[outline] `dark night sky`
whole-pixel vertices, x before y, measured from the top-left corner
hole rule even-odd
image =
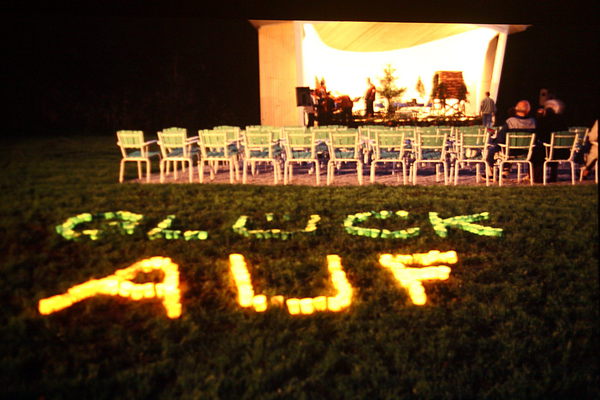
[[[527,31],[509,36],[498,102],[500,118],[506,109],[522,98],[529,99],[535,106],[539,89],[544,86],[552,89],[567,105],[566,116],[570,125],[591,124],[598,114],[598,90],[596,60],[599,33],[594,8],[585,9],[574,3],[555,5],[548,3],[526,7],[521,3],[481,6],[461,6],[460,2],[449,2],[443,7],[434,7],[432,2],[419,6],[398,2],[376,2],[377,8],[364,9],[365,1],[358,4],[336,2],[312,3],[260,2],[253,1],[225,2],[207,6],[202,2],[191,3],[123,2],[74,3],[67,6],[53,3],[45,9],[30,10],[13,3],[3,15],[4,48],[10,62],[3,65],[8,100],[7,127],[14,132],[45,134],[68,134],[81,132],[111,134],[117,129],[142,129],[152,132],[168,126],[183,126],[193,130],[221,124],[243,125],[259,123],[258,41],[256,32],[247,19],[368,20],[410,22],[460,22],[533,24]]]

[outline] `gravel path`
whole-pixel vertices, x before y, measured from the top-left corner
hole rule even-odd
[[[356,169],[351,163],[343,166],[342,170],[336,172],[332,186],[339,186],[358,185]],[[375,183],[386,185],[403,185],[401,170],[393,175],[390,166],[386,168],[378,168]],[[440,182],[436,181],[435,168],[432,164],[419,167],[417,185],[444,185],[443,175]],[[310,168],[295,166],[293,180],[288,184],[316,186],[316,179],[314,173],[308,173]],[[258,175],[248,175],[248,184],[263,185],[274,185],[272,167],[259,167]],[[475,167],[461,169],[457,185],[485,186],[485,182],[482,178],[479,183],[476,182]],[[205,167],[204,184],[229,184],[229,171],[223,166],[218,172],[215,179],[211,181]],[[571,185],[569,167],[559,167],[558,181],[547,185]],[[529,186],[529,182],[517,182],[516,166],[512,171],[508,179],[503,179],[503,186]],[[177,180],[172,173],[165,178],[165,183],[189,183],[188,172],[183,173],[179,171]],[[366,165],[363,169],[363,185],[370,185],[370,168]],[[326,168],[320,168],[320,186],[327,186]],[[579,174],[576,170],[576,184],[595,184],[592,173],[582,183],[577,179]],[[160,183],[159,174],[154,172],[151,177],[151,183]],[[199,184],[198,169],[194,167],[193,183]],[[146,183],[146,180],[133,179],[129,182]],[[499,182],[490,182],[490,186],[496,186]],[[241,184],[242,174],[240,169],[240,179],[237,183]],[[453,182],[449,179],[448,184],[452,186]],[[278,183],[283,185],[283,177]],[[412,184],[407,179],[408,185]]]

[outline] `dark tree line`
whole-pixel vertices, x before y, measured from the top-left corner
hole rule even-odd
[[[45,16],[15,19],[11,21],[16,37],[9,50],[13,61],[9,88],[11,129],[35,134],[72,134],[83,133],[112,134],[119,129],[139,129],[154,131],[171,126],[180,126],[195,130],[221,124],[243,125],[259,123],[257,31],[246,21],[170,18],[63,17]]]

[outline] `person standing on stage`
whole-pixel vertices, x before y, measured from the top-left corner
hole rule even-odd
[[[315,95],[315,90],[311,90],[310,93],[309,99],[309,104],[308,104],[304,106],[304,110],[307,116],[307,119],[306,126],[312,127],[315,125],[317,108],[316,106],[317,102],[317,99]]]
[[[353,122],[352,110],[353,108],[353,102],[351,98],[347,95],[343,95],[336,98],[335,100],[336,104],[340,106],[341,112],[341,121],[344,125],[351,126]]]
[[[480,105],[480,114],[482,118],[482,125],[488,128],[492,128],[493,118],[496,113],[496,106],[494,100],[490,98],[490,92],[486,92],[486,97],[482,101]]]
[[[376,89],[369,78],[367,78],[367,82],[368,88],[365,94],[365,99],[366,107],[365,116],[368,117],[372,117],[374,114],[374,103],[376,95]]]

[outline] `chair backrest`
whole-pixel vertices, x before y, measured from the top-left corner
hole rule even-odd
[[[144,143],[144,136],[143,131],[129,130],[121,130],[117,131],[118,145],[123,148],[139,148],[143,147]]]
[[[417,137],[417,159],[444,160],[446,155],[447,138],[447,134],[421,134],[419,133]]]
[[[577,147],[579,140],[577,132],[564,131],[560,131],[551,133],[551,139],[549,149],[548,159],[555,159],[554,151],[560,149],[569,150],[569,154],[568,157],[563,157],[560,159],[569,160],[573,158]]]
[[[187,141],[187,134],[185,129],[181,128],[169,128],[158,132],[158,142],[163,157],[168,157],[171,155],[185,157],[189,155],[189,147]]]
[[[316,159],[316,140],[314,132],[299,132],[287,131],[283,131],[285,140],[284,141],[284,146],[287,158],[288,159]]]
[[[368,126],[367,131],[368,139],[375,142],[377,134],[380,133],[392,132],[396,130],[395,128],[383,126]]]
[[[369,129],[371,128],[375,128],[378,126],[372,125],[362,125],[358,127],[358,129],[360,133],[363,137],[368,137],[369,135]]]
[[[127,157],[129,152],[129,156],[138,156],[134,153],[136,153],[144,155],[144,143],[145,143],[143,131],[125,130],[117,131],[117,137],[118,139],[117,144],[119,147],[123,158]],[[138,150],[139,152],[136,151],[134,152],[133,149]]]
[[[318,140],[324,141],[329,139],[329,133],[333,131],[335,131],[335,129],[329,126],[324,126],[320,127],[312,128],[308,131],[315,133],[315,139]]]
[[[199,138],[198,143],[203,159],[229,159],[232,155],[229,146],[230,142],[228,139],[226,130],[199,130]]]
[[[585,144],[585,141],[588,134],[589,129],[588,127],[578,126],[572,126],[574,127],[569,127],[569,132],[575,133],[577,136],[578,144],[581,145]]]
[[[402,159],[404,154],[406,137],[403,131],[378,131],[376,134],[373,149],[373,160],[398,160]]]
[[[436,129],[436,133],[439,135],[443,135],[445,134],[447,138],[450,138],[454,137],[455,133],[455,129],[451,126],[437,126]]]
[[[263,127],[261,131],[262,132],[271,132],[273,141],[278,141],[282,139],[283,137],[283,128],[279,127],[271,126],[267,127]]]
[[[420,135],[436,135],[437,133],[437,127],[435,126],[417,126],[416,129],[416,133]]]
[[[283,126],[282,129],[284,133],[286,132],[299,133],[308,131],[308,128],[304,126]]]
[[[185,128],[175,127],[169,127],[171,128],[166,128],[161,131],[161,132],[166,133],[182,133],[187,135],[187,131]]]
[[[504,154],[506,158],[521,159],[524,161],[529,161],[531,157],[535,141],[535,133],[527,132],[507,132],[506,137],[505,152]],[[513,152],[517,149],[517,153]],[[523,152],[524,149],[527,152]]]
[[[217,126],[213,127],[213,130],[223,130],[232,129],[240,131],[239,130],[240,128],[236,126],[228,125],[219,125],[221,126]]]
[[[475,135],[479,134],[483,135],[483,134],[486,130],[484,126],[478,125],[474,125],[472,126],[461,126],[456,128],[455,130],[458,137],[462,134]]]
[[[336,131],[330,131],[328,143],[329,153],[332,160],[357,160],[361,157],[360,148],[360,136],[357,130],[340,130]]]
[[[275,144],[273,138],[273,133],[269,131],[261,132],[247,132],[243,132],[243,140],[244,154],[246,159],[259,158],[264,158],[273,159],[274,155],[274,150]]]
[[[397,129],[397,131],[403,133],[405,141],[406,140],[415,140],[416,138],[416,128],[413,126],[402,126]]]
[[[481,131],[473,129],[467,129],[467,130],[459,132],[458,151],[458,160],[485,160],[487,153],[489,134],[486,130]]]

